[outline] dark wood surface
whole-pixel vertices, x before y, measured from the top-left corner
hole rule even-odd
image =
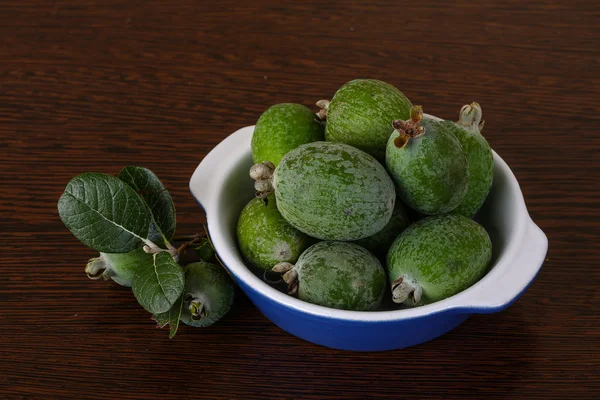
[[[1,260],[0,264],[0,399],[178,399],[355,398],[600,399],[599,249],[600,143],[600,8],[595,1],[499,2],[401,2],[275,1],[232,2],[228,1],[4,0],[0,3]],[[381,353],[351,353],[327,349],[295,338],[271,324],[241,293],[226,318],[208,330],[183,327],[173,340],[155,326],[127,289],[109,282],[87,280],[82,268],[94,252],[81,245],[60,222],[55,205],[69,178],[86,171],[115,173],[126,164],[149,166],[165,183],[177,203],[179,235],[200,231],[205,216],[188,191],[188,178],[207,152],[234,130],[254,123],[262,111],[276,102],[299,102],[312,107],[316,100],[329,97],[347,80],[367,77],[389,81],[430,113],[453,120],[462,104],[476,100],[483,106],[487,139],[513,170],[522,187],[530,213],[549,238],[548,259],[534,283],[514,305],[499,314],[474,316],[450,334],[417,347]]]

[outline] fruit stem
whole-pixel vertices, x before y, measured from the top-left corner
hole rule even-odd
[[[482,110],[480,105],[476,102],[472,102],[471,104],[467,104],[462,107],[459,113],[459,119],[457,123],[458,125],[477,131],[482,131],[485,121],[482,120]]]
[[[394,302],[399,304],[403,303],[410,306],[415,306],[420,302],[422,295],[422,288],[415,279],[407,275],[402,275],[392,283],[392,298]]]
[[[266,162],[258,163],[253,165],[250,169],[249,173],[251,178],[255,180],[254,186],[256,191],[256,197],[263,199],[273,192],[272,179],[275,168],[274,164],[268,161]]]
[[[98,257],[90,259],[87,264],[85,268],[85,272],[89,278],[93,280],[97,280],[103,278],[106,280],[110,277],[110,271],[108,262],[105,260],[103,256]]]
[[[420,125],[423,115],[423,111],[422,106],[416,105],[411,107],[410,113],[410,117],[407,121],[401,120],[394,120],[392,123],[393,128],[398,131],[399,135],[398,137],[394,139],[394,145],[398,148],[403,148],[408,143],[410,139],[418,137],[425,133],[425,128]]]
[[[327,116],[328,108],[330,104],[330,100],[320,100],[315,104],[321,109],[316,114],[321,121],[322,121],[326,120]]]

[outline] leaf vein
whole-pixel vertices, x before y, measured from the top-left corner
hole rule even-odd
[[[142,240],[146,239],[127,229],[123,226],[114,221],[111,220],[106,217],[101,213],[82,201],[76,197],[69,193],[66,194],[72,197],[79,203],[84,206],[91,211],[92,211],[97,214],[103,219],[108,222],[120,228],[141,240]]]

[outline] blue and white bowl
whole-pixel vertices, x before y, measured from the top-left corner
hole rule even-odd
[[[376,351],[403,348],[431,340],[455,328],[472,314],[497,312],[506,308],[518,298],[533,280],[540,269],[546,255],[548,244],[546,236],[530,218],[517,180],[505,162],[494,152],[495,175],[492,190],[481,212],[481,222],[491,236],[493,247],[492,268],[481,280],[469,288],[449,298],[429,305],[401,310],[364,312],[333,309],[308,303],[286,294],[271,286],[246,267],[237,246],[236,225],[241,210],[254,195],[253,182],[249,176],[249,169],[252,164],[250,145],[254,127],[250,126],[236,131],[216,146],[200,163],[190,180],[191,193],[205,210],[209,235],[220,259],[236,282],[255,305],[268,319],[289,333],[308,341],[332,348],[357,351]]]

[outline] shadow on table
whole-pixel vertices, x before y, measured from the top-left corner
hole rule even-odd
[[[531,374],[531,366],[536,354],[538,339],[530,330],[520,309],[516,306],[501,313],[490,315],[474,315],[462,325],[442,337],[421,345],[405,349],[373,354],[362,354],[337,352],[339,359],[319,359],[320,368],[327,379],[341,379],[349,383],[347,396],[351,398],[351,393],[381,393],[386,387],[395,398],[447,398],[455,396],[462,398],[490,398],[511,399],[522,394],[523,384]]]
[[[207,393],[220,393],[230,398],[260,399],[275,398],[291,398],[348,399],[369,397],[445,399],[455,397],[463,399],[507,399],[529,394],[527,384],[532,378],[530,367],[543,361],[535,358],[540,339],[532,332],[518,303],[501,313],[473,316],[459,327],[443,336],[422,345],[400,350],[372,353],[347,352],[325,348],[294,337],[268,321],[239,291],[237,299],[228,315],[212,327],[200,329],[182,326],[174,340],[169,340],[167,330],[153,330],[152,323],[135,304],[128,304],[119,314],[131,316],[135,310],[135,320],[115,331],[115,319],[101,325],[97,334],[108,334],[126,340],[109,356],[100,356],[96,367],[101,368],[119,353],[125,352],[129,383],[139,391],[179,394],[192,393],[197,390]],[[189,379],[191,370],[199,380]],[[105,311],[111,315],[116,313],[115,309]],[[157,379],[156,371],[160,373],[160,385]]]

